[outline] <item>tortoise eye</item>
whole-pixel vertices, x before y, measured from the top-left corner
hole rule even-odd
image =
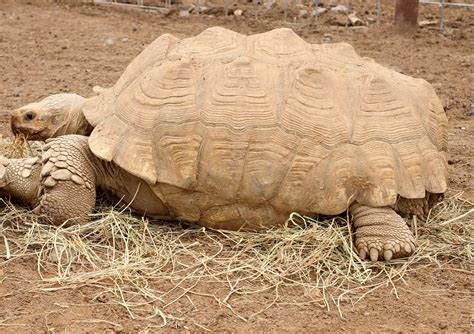
[[[30,121],[34,119],[36,115],[35,113],[30,111],[31,112],[27,112],[24,116],[25,120]]]

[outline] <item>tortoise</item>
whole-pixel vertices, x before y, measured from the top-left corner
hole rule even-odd
[[[41,159],[17,160],[2,158],[0,172],[4,186],[3,190],[37,207],[33,210],[55,225],[66,221],[80,223],[87,221],[96,199],[96,187],[102,187],[140,213],[159,218],[192,222],[211,228],[237,230],[263,230],[284,224],[293,210],[305,215],[337,215],[349,211],[354,229],[355,246],[360,258],[375,261],[409,256],[416,250],[414,237],[402,215],[424,215],[447,189],[447,119],[441,104],[430,84],[424,80],[410,77],[377,64],[374,60],[360,57],[348,43],[319,45],[307,43],[291,30],[283,28],[248,36],[214,26],[193,37],[181,40],[167,33],[158,38],[133,60],[112,88],[96,89],[96,96],[87,99],[75,94],[56,94],[12,112],[11,125],[13,132],[26,134],[30,139],[41,140],[52,137],[46,144]]]

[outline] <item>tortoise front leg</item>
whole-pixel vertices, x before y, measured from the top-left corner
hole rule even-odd
[[[375,208],[353,203],[349,210],[352,216],[353,223],[355,228],[355,245],[360,258],[363,260],[369,257],[371,261],[383,260],[390,260],[394,258],[406,257],[412,254],[415,250],[415,240],[413,235],[406,223],[392,208],[388,207]]]
[[[39,204],[33,211],[45,217],[46,221],[55,225],[60,225],[67,221],[70,224],[79,224],[87,222],[90,214],[95,206],[96,196],[96,173],[93,164],[94,160],[88,146],[87,141],[87,137],[77,135],[63,136],[49,141],[44,147],[45,151],[42,158],[44,164],[41,170],[41,181],[39,194],[40,198]]]
[[[0,195],[7,196],[21,205],[31,207],[37,204],[38,196],[38,191],[40,184],[40,177],[41,163],[40,159],[36,157],[23,159],[9,159],[0,155]]]

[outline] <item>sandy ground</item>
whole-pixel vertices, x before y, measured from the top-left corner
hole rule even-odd
[[[163,33],[171,33],[179,37],[192,36],[211,26],[219,25],[247,34],[265,31],[280,26],[289,26],[310,43],[346,41],[352,44],[361,55],[371,57],[378,62],[412,76],[421,77],[432,83],[443,102],[449,119],[449,151],[450,193],[464,191],[467,199],[474,200],[474,116],[467,115],[474,100],[473,91],[474,73],[474,10],[449,8],[446,13],[446,31],[442,35],[436,26],[419,29],[415,36],[405,37],[394,34],[391,25],[393,9],[388,1],[383,1],[384,9],[380,26],[372,25],[367,28],[345,28],[339,25],[341,18],[324,14],[315,25],[307,19],[294,18],[296,11],[291,11],[287,22],[281,22],[282,15],[276,10],[260,17],[257,22],[246,10],[242,17],[225,17],[220,13],[182,18],[175,12],[166,17],[158,14],[113,9],[90,5],[60,4],[40,4],[35,1],[24,2],[0,1],[0,131],[5,136],[9,136],[8,111],[56,92],[74,92],[86,96],[92,95],[92,86],[98,85],[106,87],[114,84],[127,64],[148,44]],[[473,295],[457,292],[473,290],[472,272],[463,272],[449,266],[443,270],[421,269],[411,273],[399,291],[398,299],[388,288],[376,292],[354,306],[344,304],[344,317],[340,317],[335,309],[328,310],[318,305],[298,306],[276,305],[249,322],[243,322],[215,302],[204,297],[195,299],[195,307],[180,304],[175,307],[184,316],[165,328],[203,331],[202,326],[212,330],[241,331],[251,330],[274,331],[298,330],[343,331],[473,331],[474,313]],[[38,278],[34,258],[25,258],[0,267],[0,332],[61,332],[136,331],[154,327],[159,321],[138,321],[130,319],[123,308],[91,300],[97,292],[90,288],[82,288],[37,294],[14,293],[31,280]],[[375,6],[371,2],[351,1],[363,20],[375,15]],[[420,10],[420,21],[437,19],[438,11],[423,6]],[[291,290],[284,293],[297,298],[302,292]],[[251,301],[240,308],[257,308]]]

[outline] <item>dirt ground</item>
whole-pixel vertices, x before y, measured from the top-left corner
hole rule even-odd
[[[298,18],[297,11],[290,11],[287,22],[281,22],[282,14],[276,9],[254,20],[247,4],[233,8],[244,8],[243,17],[223,16],[222,11],[209,15],[181,17],[176,12],[169,15],[107,8],[90,4],[22,2],[1,0],[0,5],[0,129],[4,136],[10,136],[7,114],[10,110],[53,93],[72,92],[90,97],[94,85],[107,87],[113,85],[129,62],[148,44],[164,32],[181,37],[192,36],[211,26],[220,25],[248,35],[282,26],[291,27],[307,41],[313,43],[345,41],[351,43],[360,55],[373,58],[378,62],[409,75],[426,79],[434,86],[445,107],[449,122],[449,151],[450,193],[464,191],[467,198],[474,201],[474,115],[469,116],[469,110],[474,101],[474,9],[446,9],[446,30],[441,34],[437,26],[420,27],[413,37],[395,35],[391,27],[393,9],[390,1],[382,1],[383,11],[380,25],[372,24],[368,27],[345,28],[337,16],[325,14],[315,23],[305,18]],[[182,317],[164,328],[203,331],[204,327],[214,331],[365,331],[425,331],[470,332],[474,331],[473,272],[458,270],[454,264],[438,269],[428,268],[415,271],[406,278],[406,285],[399,286],[398,297],[391,293],[391,286],[373,293],[354,306],[343,304],[344,316],[340,317],[334,307],[329,311],[318,305],[299,306],[275,305],[250,321],[243,322],[213,300],[198,297],[192,306],[177,306]],[[0,260],[0,332],[98,332],[105,331],[130,332],[148,329],[153,331],[159,320],[139,321],[131,319],[123,307],[92,301],[97,291],[91,288],[81,288],[36,294],[14,293],[38,277],[33,257],[3,265]],[[365,22],[369,16],[375,17],[375,1],[350,1]],[[420,10],[420,20],[436,20],[439,10],[422,6]],[[284,291],[298,300],[302,291]],[[250,304],[240,305],[242,309],[256,307]],[[0,245],[0,252],[5,255],[5,249]],[[472,291],[468,295],[458,291]]]

